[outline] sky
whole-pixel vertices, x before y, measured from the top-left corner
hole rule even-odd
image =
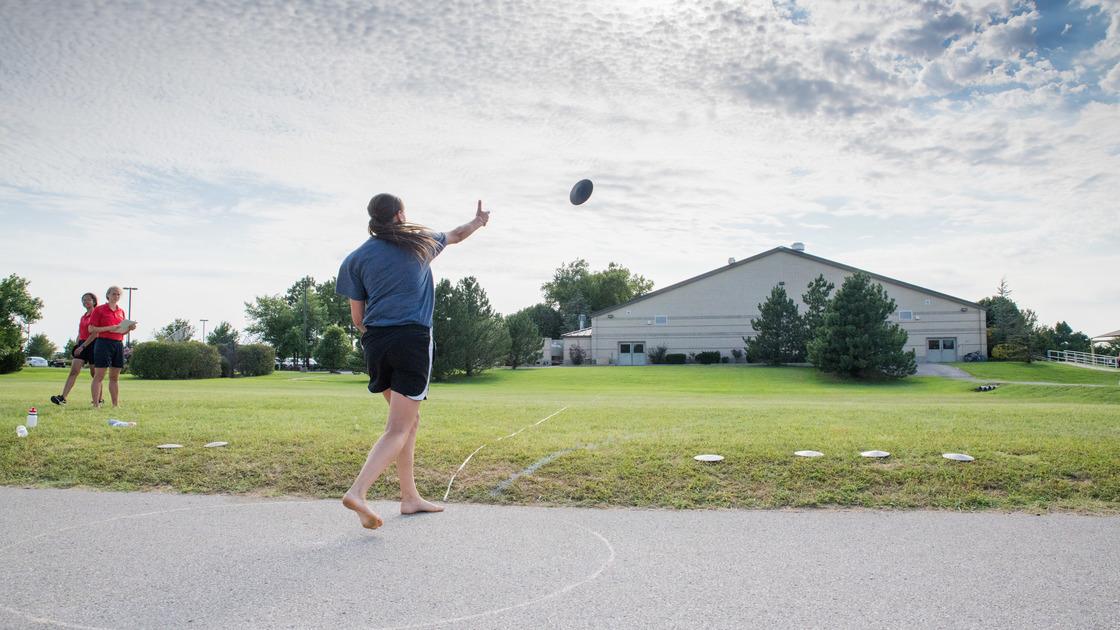
[[[560,266],[582,257],[596,271],[614,261],[662,288],[778,246],[801,242],[811,254],[968,300],[992,296],[1005,278],[1013,299],[1049,326],[1061,320],[1092,336],[1120,329],[1120,15],[1120,0],[877,1],[515,0],[133,0],[0,1],[0,274],[23,276],[45,307],[32,328],[60,346],[76,335],[82,293],[129,285],[139,341],[180,317],[208,331],[223,320],[244,331],[246,301],[282,293],[307,274],[322,282],[336,275],[341,260],[366,238],[366,203],[379,191],[402,197],[410,220],[445,232],[471,219],[478,200],[491,212],[490,224],[462,243],[449,247],[432,265],[437,280],[475,276],[497,312],[508,314],[543,301],[540,288]],[[567,193],[584,177],[596,183],[589,202],[573,207]]]

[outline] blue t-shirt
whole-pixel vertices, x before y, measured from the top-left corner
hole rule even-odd
[[[416,324],[432,327],[434,306],[434,283],[429,264],[399,246],[371,237],[344,259],[337,276],[336,293],[366,303],[363,323],[367,328]],[[442,233],[431,233],[438,244],[436,256],[446,247],[446,235]]]

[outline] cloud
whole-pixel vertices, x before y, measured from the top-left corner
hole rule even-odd
[[[364,239],[364,204],[375,191],[400,193],[422,222],[447,230],[468,219],[479,196],[494,210],[491,227],[439,259],[437,273],[453,279],[476,274],[499,309],[509,313],[539,300],[539,285],[559,264],[582,256],[599,268],[614,260],[664,285],[796,239],[841,262],[902,260],[894,277],[923,284],[924,264],[941,270],[935,280],[955,281],[952,269],[996,269],[1000,254],[984,249],[1012,239],[1005,260],[1013,273],[1034,273],[1029,254],[1059,244],[1116,243],[1117,97],[1120,93],[1118,3],[1035,4],[1016,0],[855,4],[824,0],[772,3],[610,0],[593,3],[389,1],[116,3],[105,0],[70,4],[6,3],[0,9],[0,219],[10,226],[0,238],[6,253],[30,260],[32,235],[61,223],[61,243],[80,230],[109,235],[136,265],[148,319],[178,316],[175,293],[215,294],[210,319],[240,319],[242,301],[283,290],[302,275],[331,276],[342,256]],[[88,264],[66,253],[27,272],[51,278],[52,303],[74,306],[74,283],[105,283],[79,272],[71,283],[56,275]],[[585,176],[597,183],[592,201],[577,208],[567,203],[567,190]]]

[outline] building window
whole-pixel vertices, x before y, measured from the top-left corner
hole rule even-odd
[[[899,321],[911,321],[914,319],[912,310],[899,310]]]
[[[654,316],[654,325],[668,325],[668,317],[664,315]]]

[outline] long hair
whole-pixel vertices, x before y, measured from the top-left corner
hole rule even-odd
[[[421,225],[396,222],[396,215],[404,209],[404,203],[397,196],[386,193],[382,193],[374,196],[369,203],[367,210],[370,217],[368,229],[371,236],[403,248],[425,262],[430,261],[438,252],[439,244],[431,235],[431,230]]]

